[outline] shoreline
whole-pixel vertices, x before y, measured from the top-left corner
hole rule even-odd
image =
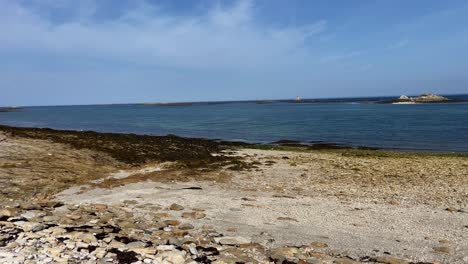
[[[243,147],[248,147],[262,149],[285,149],[294,150],[295,147],[298,150],[353,150],[390,152],[415,154],[442,155],[453,155],[468,156],[468,151],[454,151],[438,150],[391,148],[386,148],[370,146],[346,144],[336,142],[324,141],[303,141],[287,139],[280,139],[276,141],[262,143],[256,142],[222,139],[199,137],[192,137],[169,134],[163,135],[156,135],[150,134],[122,132],[102,132],[91,130],[78,130],[60,129],[45,127],[25,127],[0,124],[0,131],[17,131],[21,133],[23,131],[42,131],[52,133],[70,133],[97,134],[113,136],[126,136],[130,135],[145,138],[143,137],[166,138],[171,137],[178,138],[182,140],[188,140],[204,142],[210,142],[220,145],[218,146]]]
[[[0,262],[13,263],[81,262],[138,263],[329,263],[346,264],[369,263],[405,264],[414,263],[464,263],[468,257],[468,160],[467,155],[414,153],[374,150],[344,149],[311,150],[300,146],[241,146],[228,142],[170,136],[152,136],[19,128],[0,126]],[[278,143],[295,144],[288,140]]]

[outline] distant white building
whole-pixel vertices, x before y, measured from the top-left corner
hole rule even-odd
[[[411,99],[409,97],[405,95],[401,95],[399,98],[399,99],[406,100]]]

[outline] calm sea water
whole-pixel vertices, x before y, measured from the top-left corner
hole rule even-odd
[[[343,103],[296,104],[281,102],[270,104],[257,104],[253,102],[236,102],[220,104],[199,104],[179,106],[118,105],[28,107],[16,112],[0,113],[0,124],[29,127],[46,127],[58,129],[87,130],[106,132],[132,133],[161,135],[172,134],[183,136],[230,140],[241,140],[251,142],[268,143],[283,139],[297,140],[303,142],[328,142],[358,146],[365,146],[392,149],[459,152],[468,152],[468,103],[404,105],[369,104],[355,103],[366,99],[351,99]],[[457,97],[468,99],[468,95]]]

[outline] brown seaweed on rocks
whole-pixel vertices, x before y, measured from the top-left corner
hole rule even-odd
[[[222,142],[217,142],[212,140],[195,138],[186,138],[173,135],[161,136],[109,133],[102,133],[91,131],[80,131],[58,130],[46,128],[24,128],[12,127],[0,125],[0,131],[8,132],[11,136],[18,137],[47,140],[57,143],[67,144],[76,149],[89,149],[106,153],[117,160],[132,166],[138,166],[150,162],[177,162],[179,168],[196,169],[201,168],[209,170],[233,165],[237,168],[245,168],[246,166],[238,157],[226,156],[221,152],[227,148]]]

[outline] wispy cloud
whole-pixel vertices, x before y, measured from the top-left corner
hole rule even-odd
[[[326,31],[327,23],[324,19],[299,27],[264,27],[257,25],[254,2],[250,0],[240,0],[229,6],[215,5],[202,15],[183,17],[172,16],[158,11],[157,7],[143,1],[114,18],[103,20],[94,19],[99,1],[80,1],[80,8],[76,8],[76,2],[67,0],[42,2],[40,8],[5,0],[0,2],[2,6],[0,13],[0,49],[6,51],[48,52],[61,56],[89,56],[94,58],[119,60],[129,63],[152,65],[160,67],[179,67],[195,69],[214,68],[242,68],[269,67],[295,64],[298,57],[306,56],[308,51],[304,44],[307,40]],[[43,10],[55,8],[66,9],[69,5],[72,10],[82,10],[62,21],[57,22]]]

